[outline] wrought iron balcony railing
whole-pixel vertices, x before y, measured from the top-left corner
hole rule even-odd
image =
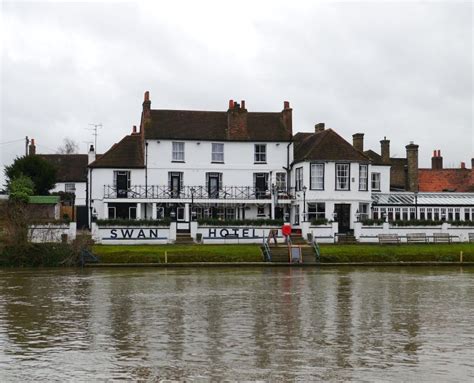
[[[127,189],[121,189],[111,185],[104,185],[104,198],[111,199],[119,198],[136,199],[192,199],[196,200],[205,199],[240,199],[244,200],[253,199],[271,199],[271,194],[270,190],[263,190],[255,187],[247,186],[224,186],[218,189],[209,188],[205,186],[184,186],[178,189],[174,189],[164,185],[152,185],[148,186],[140,185],[133,185]],[[291,193],[281,191],[277,191],[278,199],[291,199]]]

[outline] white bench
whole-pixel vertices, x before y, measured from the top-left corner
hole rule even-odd
[[[433,233],[433,237],[434,243],[451,243],[451,236],[447,233]]]

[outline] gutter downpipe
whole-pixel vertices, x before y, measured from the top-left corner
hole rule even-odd
[[[147,189],[148,183],[148,166],[147,168],[148,162],[148,142],[145,142],[145,199],[147,200],[148,198],[148,187]],[[147,219],[147,202],[146,200],[145,203],[145,219]]]

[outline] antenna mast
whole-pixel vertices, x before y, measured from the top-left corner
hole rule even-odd
[[[100,129],[103,127],[102,123],[95,124],[93,123],[88,124],[93,127],[88,129],[89,130],[93,131],[94,141],[94,146],[96,153],[97,151],[97,143],[98,129]]]

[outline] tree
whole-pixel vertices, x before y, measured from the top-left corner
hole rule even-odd
[[[50,189],[54,188],[56,181],[56,168],[41,157],[34,155],[27,155],[29,156],[17,157],[14,161],[12,165],[5,167],[5,173],[7,180],[7,189],[11,191],[11,182],[16,178],[22,175],[30,178],[34,185],[34,193],[38,195],[48,195]]]
[[[21,175],[11,180],[9,187],[9,199],[13,201],[18,202],[27,203],[29,199],[29,196],[33,195],[34,189],[34,184],[32,180],[28,177],[21,174]]]
[[[58,146],[57,153],[60,154],[77,154],[79,149],[79,146],[77,142],[76,142],[70,138],[66,137],[67,138],[64,138],[62,146]]]

